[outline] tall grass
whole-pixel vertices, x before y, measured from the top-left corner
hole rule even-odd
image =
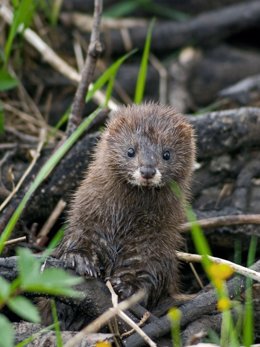
[[[144,94],[146,80],[147,74],[147,70],[149,58],[152,35],[152,32],[155,21],[155,19],[153,19],[150,24],[148,30],[147,34],[143,53],[140,67],[139,71],[135,90],[135,94],[134,101],[136,104],[140,104],[142,102]]]
[[[30,25],[36,10],[36,3],[38,3],[34,0],[20,0],[19,2],[15,0],[14,5],[16,6],[12,23],[4,50],[5,56],[4,55],[5,63],[6,65],[8,62],[11,51],[13,44],[14,39],[19,32],[21,33]]]
[[[253,302],[253,298],[252,287],[253,283],[251,279],[247,278],[246,284],[245,303],[245,308],[243,326],[243,343],[245,347],[248,347],[252,345],[254,341],[254,321]],[[257,247],[257,241],[258,241],[256,236],[252,236],[251,238],[247,262],[247,266],[250,267],[253,263],[255,260],[256,253]]]

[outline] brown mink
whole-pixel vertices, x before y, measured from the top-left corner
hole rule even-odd
[[[175,251],[181,247],[181,237],[178,229],[185,216],[184,206],[189,191],[195,152],[193,129],[184,117],[171,107],[149,103],[137,106],[133,105],[119,108],[108,123],[95,150],[94,159],[89,168],[72,201],[68,221],[68,226],[63,240],[56,251],[56,256],[63,259],[81,275],[98,277],[104,280],[109,279],[122,300],[141,288],[145,290],[144,304],[149,308],[155,307],[159,299],[176,294],[178,290],[178,264]],[[178,185],[181,195],[173,193],[172,182]]]

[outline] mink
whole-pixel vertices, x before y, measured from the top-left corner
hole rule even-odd
[[[175,295],[178,291],[179,278],[176,251],[181,248],[182,240],[179,228],[185,219],[185,207],[188,201],[195,154],[195,143],[193,129],[184,116],[175,111],[173,107],[152,103],[139,105],[130,105],[119,108],[110,119],[97,145],[90,165],[83,180],[73,197],[68,217],[68,225],[64,238],[56,251],[56,256],[67,261],[68,265],[80,275],[100,278],[105,281],[110,280],[120,299],[125,299],[140,289],[144,289],[145,295],[143,303],[147,308],[155,307],[162,298]]]

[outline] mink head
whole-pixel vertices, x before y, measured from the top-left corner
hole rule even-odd
[[[150,187],[161,187],[174,181],[182,187],[189,181],[191,175],[194,158],[194,140],[192,128],[182,115],[178,114],[172,107],[167,107],[156,104],[150,103],[137,106],[134,105],[118,109],[109,123],[106,130],[103,135],[103,139],[108,155],[107,162],[109,167],[120,181],[124,181],[135,186]]]

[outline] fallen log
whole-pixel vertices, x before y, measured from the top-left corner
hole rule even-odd
[[[211,43],[230,36],[252,26],[258,24],[260,17],[260,5],[259,1],[250,1],[250,2],[234,4],[217,10],[208,11],[193,18],[179,23],[171,21],[165,22],[160,22],[156,24],[153,30],[151,44],[151,50],[154,52],[160,52],[171,51],[175,49],[195,43],[200,44]],[[113,54],[121,54],[126,51],[126,46],[121,32],[116,30],[112,30],[105,33],[104,38],[107,51]],[[136,48],[143,49],[147,33],[147,28],[139,27],[128,30],[129,34],[131,46],[127,45],[128,48]]]
[[[34,337],[28,346],[33,347],[44,347],[48,346],[49,347],[56,346],[57,342],[56,332],[52,330],[48,331],[48,329],[44,329],[44,327],[38,324],[34,324],[25,322],[21,322],[17,323],[14,323],[13,326],[15,330],[15,344],[18,344],[32,336]],[[113,343],[113,334],[106,334],[98,333],[96,334],[90,334],[84,337],[81,342],[80,347],[90,347],[94,346],[98,342],[104,342],[104,343],[108,342]],[[65,343],[71,339],[72,337],[76,335],[76,332],[70,331],[62,331],[61,334],[63,343]]]
[[[215,289],[212,289],[208,291],[203,291],[199,293],[196,297],[187,303],[179,307],[182,314],[181,322],[180,323],[182,327],[204,315],[210,314],[216,310],[217,299]],[[165,315],[157,321],[146,325],[143,329],[146,334],[153,339],[156,339],[170,332],[171,326],[170,320],[167,315]],[[227,285],[229,296],[232,300],[234,297],[239,298],[245,289],[245,278],[237,276],[227,281]],[[128,347],[138,347],[143,345],[143,341],[138,334],[133,334],[133,335],[124,340],[125,346]],[[260,260],[250,267],[258,272],[260,269]]]

